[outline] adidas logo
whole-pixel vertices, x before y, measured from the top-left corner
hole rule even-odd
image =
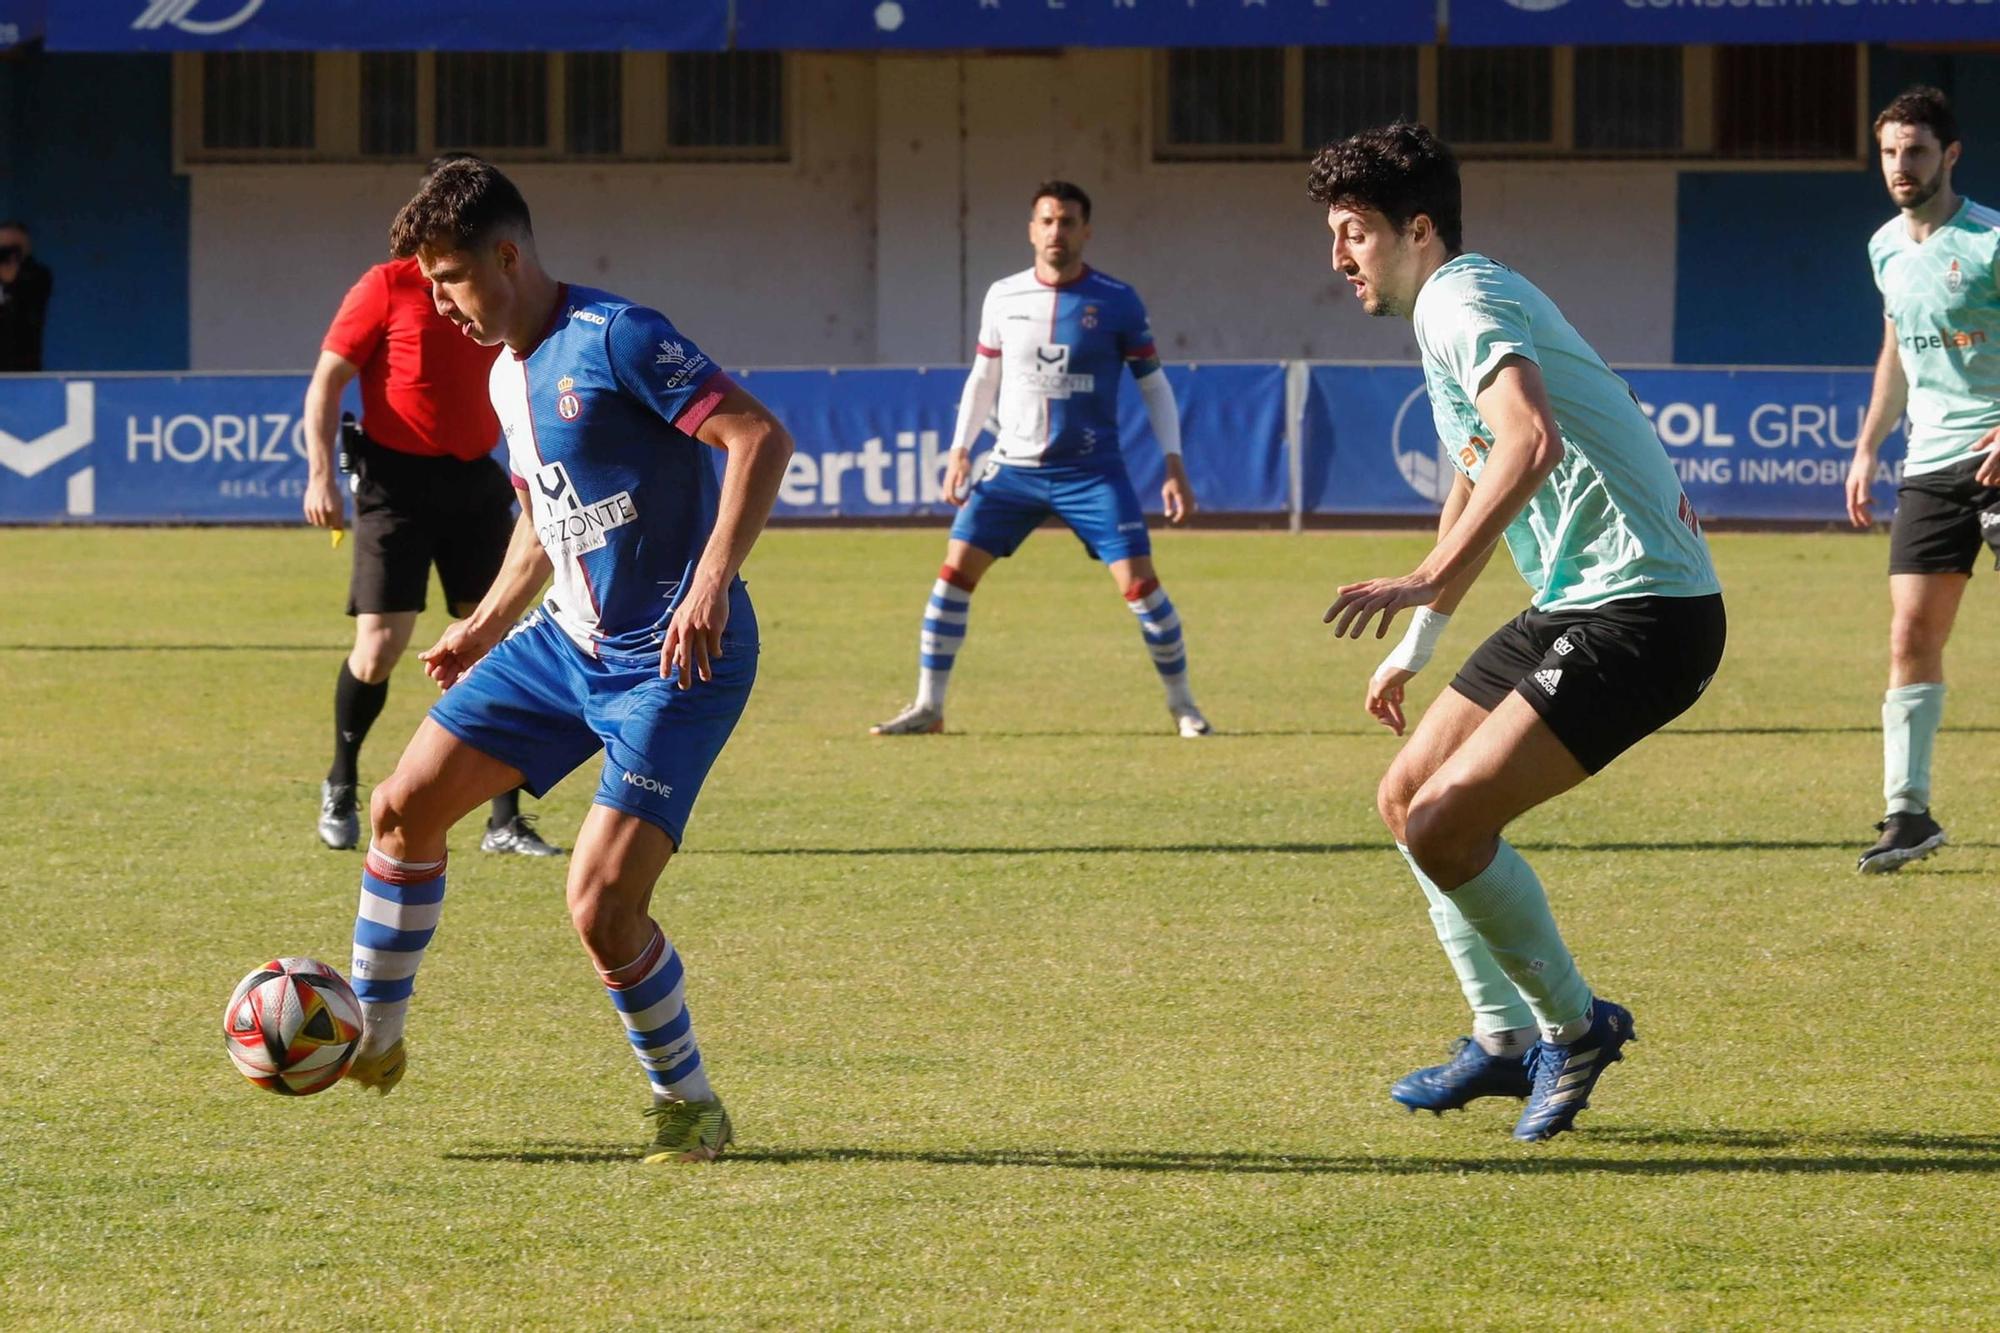
[[[1533,678],[1546,694],[1553,696],[1556,692],[1560,682],[1562,674],[1561,669],[1543,669],[1534,673]]]

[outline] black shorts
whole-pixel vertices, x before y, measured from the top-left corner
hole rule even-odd
[[[1597,773],[1626,749],[1680,715],[1700,697],[1720,664],[1726,635],[1726,619],[1720,594],[1695,597],[1641,596],[1616,600],[1592,609],[1572,611],[1527,610],[1497,630],[1466,660],[1451,687],[1490,712],[1512,691],[1522,695],[1588,773]]]
[[[1983,454],[1935,471],[1904,478],[1898,489],[1896,510],[1891,523],[1890,574],[1971,574],[1982,544],[1991,544],[2000,558],[2000,489],[1980,485],[1973,479],[1984,459]]]
[[[502,565],[514,524],[515,491],[503,470],[489,457],[471,461],[405,454],[365,440],[355,452],[354,554],[347,614],[424,611],[431,565],[435,564],[449,605],[473,604],[484,596]]]

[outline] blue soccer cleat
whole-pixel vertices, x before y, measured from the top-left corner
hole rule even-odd
[[[1576,1115],[1588,1106],[1590,1095],[1606,1067],[1622,1058],[1622,1047],[1629,1041],[1637,1040],[1631,1013],[1621,1006],[1602,999],[1593,999],[1590,1010],[1591,1027],[1580,1038],[1564,1046],[1544,1041],[1536,1043],[1526,1062],[1533,1084],[1527,1105],[1513,1132],[1516,1139],[1540,1143],[1572,1127]]]
[[[1460,1037],[1454,1045],[1452,1059],[1444,1064],[1420,1069],[1397,1081],[1391,1088],[1391,1098],[1414,1111],[1427,1109],[1440,1116],[1445,1110],[1460,1109],[1472,1101],[1485,1096],[1528,1097],[1532,1085],[1525,1060],[1518,1056],[1495,1056],[1485,1052],[1472,1037]]]

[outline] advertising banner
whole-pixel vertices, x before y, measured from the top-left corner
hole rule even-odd
[[[0,522],[286,522],[299,520],[306,474],[302,413],[305,375],[0,376]],[[963,367],[735,371],[788,426],[798,444],[778,499],[779,518],[876,518],[950,514],[938,493],[964,375]],[[1168,366],[1181,406],[1188,467],[1203,508],[1218,512],[1285,513],[1290,506],[1281,363]],[[1141,496],[1156,513],[1162,464],[1136,391],[1121,392],[1121,438]]]
[[[377,0],[82,0],[52,6],[47,25],[47,47],[60,51],[271,50],[454,50],[459,51],[722,50],[728,41],[729,0],[568,0],[557,10],[513,0],[425,0],[419,4]]]
[[[1845,477],[1866,409],[1871,377],[1868,371],[1806,368],[1669,368],[1622,372],[1659,437],[1696,511],[1709,519],[1843,521]],[[1304,512],[1326,514],[1433,514],[1449,492],[1455,472],[1436,433],[1420,371],[1413,367],[1320,365],[1312,366],[1302,431]],[[1900,427],[1883,445],[1874,488],[1878,516],[1891,513],[1904,445]]]
[[[735,45],[747,49],[885,49],[1430,44],[1437,38],[1436,9],[1428,0],[736,0]]]
[[[1517,46],[1658,44],[1879,43],[1986,41],[2000,39],[2000,0],[1449,0],[1448,39],[1454,45]]]

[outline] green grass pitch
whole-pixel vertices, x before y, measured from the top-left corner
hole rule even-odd
[[[748,570],[763,624],[763,678],[655,901],[686,962],[702,1046],[739,1127],[739,1150],[715,1168],[642,1168],[644,1083],[565,918],[558,866],[480,856],[472,824],[458,830],[446,916],[417,987],[410,1078],[387,1100],[347,1088],[287,1101],[245,1085],[221,1051],[219,1011],[238,976],[273,953],[310,953],[345,969],[360,858],[319,850],[311,832],[344,622],[344,556],[308,531],[0,531],[0,923],[0,1326],[10,1328],[1225,1327],[1962,1327],[2000,1324],[2000,921],[1992,578],[1968,594],[1936,774],[1949,849],[1891,879],[1852,872],[1878,810],[1886,606],[1882,537],[1735,534],[1714,540],[1732,612],[1730,654],[1707,699],[1672,728],[1516,828],[1594,985],[1634,1009],[1641,1038],[1572,1134],[1541,1148],[1511,1142],[1512,1101],[1433,1120],[1392,1106],[1387,1083],[1441,1056],[1466,1019],[1417,893],[1372,813],[1372,790],[1396,743],[1359,711],[1381,644],[1334,643],[1318,621],[1336,583],[1411,567],[1422,535],[1169,534],[1158,551],[1216,739],[1175,740],[1131,615],[1069,536],[1041,532],[979,592],[944,737],[881,742],[864,731],[909,696],[920,607],[943,542],[940,531],[770,533]],[[1496,563],[1418,684],[1421,703],[1525,593]],[[431,693],[408,658],[364,758],[364,778],[385,775]],[[594,787],[594,764],[542,803],[545,829],[566,844]]]

